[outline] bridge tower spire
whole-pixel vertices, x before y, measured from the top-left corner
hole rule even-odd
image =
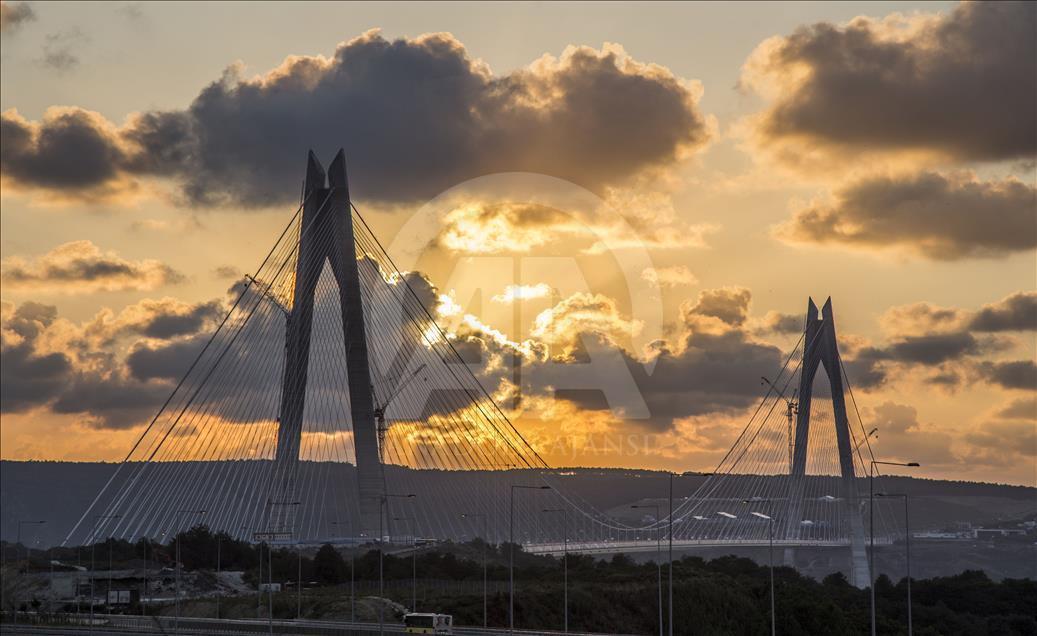
[[[327,175],[313,152],[309,152],[304,189],[304,203],[296,265],[292,307],[287,316],[284,371],[278,422],[277,445],[273,468],[269,518],[272,531],[291,532],[295,517],[293,503],[299,499],[297,475],[305,406],[314,306],[314,292],[325,263],[329,263],[337,285],[342,320],[348,386],[359,495],[360,531],[363,536],[374,537],[378,532],[384,486],[384,476],[379,454],[373,393],[350,200],[344,151],[340,149],[329,166]]]
[[[788,521],[788,536],[792,538],[799,535],[805,483],[813,382],[819,367],[823,368],[829,380],[841,473],[843,498],[835,503],[843,507],[843,514],[850,520],[851,576],[853,585],[862,588],[870,585],[869,566],[865,545],[865,536],[859,501],[853,456],[853,448],[846,408],[842,367],[837,345],[832,302],[830,296],[821,309],[820,316],[812,298],[808,299],[803,355],[800,374],[798,411],[796,421],[790,479],[790,515]],[[786,561],[792,561],[792,549],[786,551]]]

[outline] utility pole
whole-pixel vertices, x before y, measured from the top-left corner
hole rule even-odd
[[[870,592],[870,624],[871,636],[877,636],[876,601],[875,587],[874,540],[874,478],[877,465],[885,465],[907,467],[920,467],[919,462],[909,462],[905,463],[880,461],[872,459],[870,463],[869,480],[869,539],[870,543],[869,560]]]

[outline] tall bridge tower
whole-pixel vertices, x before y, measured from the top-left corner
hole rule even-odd
[[[850,433],[844,394],[844,379],[837,345],[831,297],[827,299],[818,318],[818,310],[811,297],[808,301],[802,364],[800,368],[799,399],[790,476],[790,509],[787,532],[789,539],[799,534],[806,474],[813,382],[819,367],[823,368],[829,381],[841,475],[843,497],[838,503],[850,521],[851,571],[852,584],[862,588],[870,585],[869,566],[865,544],[865,537],[853,457],[852,437]],[[790,549],[786,554],[786,560],[791,561],[792,553]]]
[[[344,339],[348,389],[359,494],[360,534],[369,538],[377,535],[385,482],[378,449],[377,428],[360,284],[344,152],[340,149],[330,165],[327,175],[313,153],[309,152],[304,189],[304,202],[296,265],[292,307],[287,315],[284,372],[278,422],[277,444],[272,477],[269,522],[271,531],[292,532],[294,520],[294,504],[298,499],[298,467],[304,416],[314,309],[314,293],[325,263],[329,263],[338,287]]]

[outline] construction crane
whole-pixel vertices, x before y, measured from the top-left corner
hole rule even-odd
[[[795,419],[798,414],[799,405],[796,399],[797,390],[795,388],[790,397],[786,397],[783,391],[776,386],[769,380],[761,375],[762,383],[768,386],[777,393],[780,398],[786,403],[787,433],[788,453],[788,463],[790,474],[791,474],[794,458],[794,439],[793,428]]]
[[[385,411],[395,398],[399,396],[402,392],[427,365],[424,363],[418,367],[402,382],[397,386],[395,390],[380,406],[372,384],[372,393],[375,397],[375,406],[374,413],[376,424],[379,458],[384,464],[384,457],[385,439],[387,432],[387,428],[385,416]]]
[[[283,313],[286,319],[290,320],[291,316],[291,311],[283,302],[270,292],[269,285],[266,286],[249,274],[245,274],[245,277],[254,288],[267,300]]]

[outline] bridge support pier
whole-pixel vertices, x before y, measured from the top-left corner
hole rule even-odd
[[[271,531],[294,532],[295,502],[303,495],[298,490],[298,468],[304,419],[314,305],[314,293],[325,264],[329,263],[338,287],[347,369],[347,377],[357,473],[361,536],[372,538],[378,534],[382,498],[385,490],[383,470],[379,455],[370,368],[344,152],[340,149],[329,167],[327,176],[313,153],[309,152],[304,191],[304,206],[300,232],[292,306],[287,319],[285,361],[276,450],[272,475],[269,523]]]
[[[841,474],[841,496],[832,504],[842,506],[844,515],[850,519],[851,569],[851,582],[861,589],[871,584],[865,541],[865,535],[853,458],[852,437],[850,433],[844,394],[844,381],[836,338],[831,298],[827,298],[818,318],[818,309],[811,298],[808,302],[802,365],[800,370],[799,405],[795,429],[793,459],[790,476],[790,513],[787,522],[787,537],[799,537],[802,533],[802,514],[806,477],[807,450],[810,428],[810,417],[813,382],[819,367],[823,367],[830,385]],[[786,564],[795,557],[790,548],[785,553]]]

